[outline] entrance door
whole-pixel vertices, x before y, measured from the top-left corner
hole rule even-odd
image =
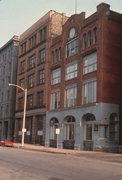
[[[95,117],[93,114],[88,113],[83,116],[84,126],[84,137],[83,148],[84,150],[93,151],[93,143],[94,145],[93,140],[93,131],[94,133],[93,129],[94,125]]]

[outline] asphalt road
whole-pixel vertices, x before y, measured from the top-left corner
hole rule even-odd
[[[2,147],[0,147],[0,180],[121,180],[122,178],[122,164],[117,162],[115,163],[111,162],[101,161],[98,159],[91,159],[88,157],[82,157],[63,154],[59,154],[42,152],[38,152],[26,150],[10,148]]]

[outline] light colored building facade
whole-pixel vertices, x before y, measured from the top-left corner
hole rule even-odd
[[[62,25],[66,22],[67,18],[64,14],[61,14],[51,10],[28,29],[20,36],[19,55],[18,63],[17,84],[22,87],[27,89],[27,103],[26,120],[25,129],[26,127],[25,139],[25,143],[31,143],[45,145],[45,136],[46,116],[47,94],[47,77],[49,61],[49,56],[50,38],[54,37],[62,33]],[[17,88],[16,108],[15,133],[15,141],[20,143],[21,139],[21,135],[23,114],[23,110],[24,92]]]
[[[8,83],[15,83],[16,85],[17,64],[18,58],[18,48],[19,40],[18,36],[13,36],[13,38],[9,41],[2,47],[0,49],[0,83],[1,81],[0,90],[0,140],[13,140],[14,130],[14,124],[15,116],[14,118],[15,112],[15,100],[16,92],[15,94],[16,89],[8,86]]]
[[[46,114],[46,138],[45,145],[48,146],[62,148],[87,150],[118,151],[119,144],[121,144],[122,124],[121,113],[122,91],[122,82],[121,78],[122,72],[122,56],[121,52],[122,48],[122,38],[120,29],[122,29],[122,15],[118,13],[111,11],[108,4],[103,3],[97,6],[97,11],[86,19],[84,13],[72,15],[63,26],[63,30],[62,35],[52,40],[50,54],[51,52],[50,65],[50,69],[48,72],[48,77],[50,77],[48,84],[48,101],[47,106],[48,110]],[[59,130],[59,135],[56,134],[57,129]]]

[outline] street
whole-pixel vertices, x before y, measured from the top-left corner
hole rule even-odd
[[[102,161],[98,159],[91,159],[88,157],[73,156],[68,154],[59,154],[43,152],[39,152],[33,151],[14,148],[12,148],[0,147],[0,180],[118,180],[122,179],[122,164],[116,162]]]

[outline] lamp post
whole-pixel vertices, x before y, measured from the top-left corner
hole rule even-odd
[[[23,148],[24,145],[24,136],[26,131],[25,126],[26,110],[27,100],[27,88],[24,89],[24,88],[15,84],[8,84],[9,86],[13,86],[18,88],[22,90],[23,92],[24,90],[24,106],[23,117],[22,130],[22,135],[21,144]]]

